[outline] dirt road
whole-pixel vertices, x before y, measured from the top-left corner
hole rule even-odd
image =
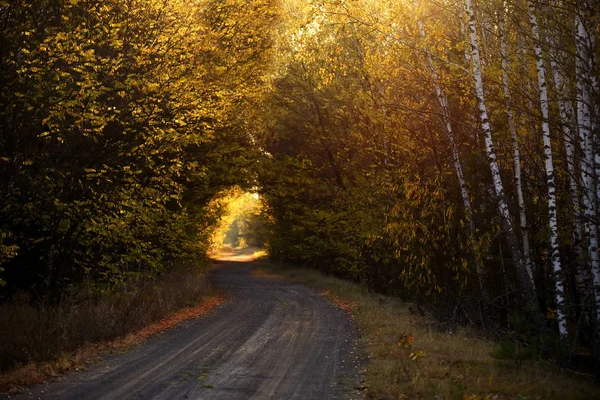
[[[353,389],[358,385],[359,377],[355,345],[355,329],[345,314],[305,286],[277,279],[269,279],[252,276],[253,263],[223,262],[221,267],[211,272],[211,282],[230,294],[230,301],[208,316],[189,321],[124,354],[107,356],[105,361],[82,372],[68,375],[58,381],[36,386],[13,398],[20,399],[297,399],[339,399],[356,398],[361,395]]]

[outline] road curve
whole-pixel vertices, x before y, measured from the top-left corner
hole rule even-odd
[[[251,272],[255,263],[223,262],[222,266],[211,272],[210,279],[216,287],[225,290],[231,299],[208,316],[188,321],[126,353],[106,357],[105,361],[82,372],[70,374],[57,381],[35,386],[12,398],[19,399],[228,399],[345,399],[361,397],[354,389],[359,383],[359,370],[355,347],[356,330],[345,313],[334,307],[306,286],[282,280],[254,277]]]

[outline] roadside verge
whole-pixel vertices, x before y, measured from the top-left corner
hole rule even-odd
[[[122,352],[142,343],[151,337],[174,327],[186,320],[199,317],[207,313],[226,300],[225,294],[213,290],[206,282],[206,278],[196,273],[170,277],[130,294],[106,297],[80,305],[70,305],[57,308],[37,308],[26,305],[3,305],[1,311],[5,324],[0,329],[3,333],[3,342],[0,347],[4,359],[10,360],[11,355],[15,359],[23,353],[30,356],[29,361],[16,363],[0,372],[0,392],[21,392],[25,386],[46,381],[71,371],[77,371],[99,360],[102,353]]]
[[[531,360],[518,364],[496,359],[491,355],[499,344],[481,337],[465,328],[461,328],[454,332],[444,332],[437,329],[434,321],[416,310],[415,306],[394,298],[371,293],[357,284],[324,275],[316,271],[272,264],[266,261],[260,261],[258,274],[277,274],[308,284],[339,307],[350,313],[359,327],[361,338],[359,345],[363,346],[369,358],[364,374],[367,397],[407,399],[460,399],[469,400],[492,399],[496,400],[507,399],[591,399],[600,397],[600,387],[587,377],[561,371],[547,363]]]

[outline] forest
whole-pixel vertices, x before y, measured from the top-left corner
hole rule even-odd
[[[270,259],[319,270],[360,283],[366,289],[415,301],[451,324],[470,324],[498,338],[520,332],[522,341],[538,355],[564,365],[595,360],[600,372],[600,255],[598,247],[600,194],[600,90],[598,70],[600,4],[593,0],[3,0],[0,4],[0,301],[9,304],[23,300],[32,307],[58,307],[71,301],[132,291],[206,257],[233,190],[252,192],[262,201],[260,228]]]

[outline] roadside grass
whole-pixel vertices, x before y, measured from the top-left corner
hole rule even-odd
[[[103,296],[90,300],[66,303],[58,307],[43,306],[33,307],[27,304],[0,304],[0,392],[18,392],[26,385],[38,383],[71,370],[77,370],[98,359],[99,353],[107,351],[124,351],[158,333],[170,328],[183,321],[206,313],[225,300],[225,296],[211,289],[206,280],[197,270],[184,270],[166,276],[154,282],[145,282],[134,291]]]
[[[412,311],[411,304],[398,299],[370,293],[358,285],[344,280],[326,276],[314,270],[302,269],[262,262],[258,264],[263,272],[256,275],[268,277],[273,274],[279,274],[310,285],[339,307],[351,313],[361,332],[360,344],[368,358],[364,377],[368,397],[380,399],[460,399],[464,400],[501,399],[529,400],[538,399],[600,399],[600,387],[589,378],[568,373],[541,361],[523,361],[520,367],[513,363],[499,360],[490,356],[499,344],[479,337],[465,328],[453,333],[441,332],[435,328],[434,321]]]

